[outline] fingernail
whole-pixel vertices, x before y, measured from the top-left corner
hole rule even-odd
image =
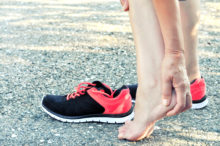
[[[168,104],[168,100],[167,99],[163,99],[163,101],[162,101],[165,106],[169,105]]]

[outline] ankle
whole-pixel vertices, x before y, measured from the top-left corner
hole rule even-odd
[[[143,83],[138,84],[138,91],[141,92],[145,92],[149,90],[159,89],[157,88],[161,86],[159,86],[160,84],[160,80],[158,79],[149,79],[149,80]]]
[[[196,79],[200,79],[201,77],[201,75],[199,71],[198,73],[189,75],[188,76],[190,83],[194,80]]]
[[[191,83],[193,80],[201,78],[200,69],[199,70],[199,65],[196,63],[191,62],[191,64],[188,63],[186,66],[188,78]]]

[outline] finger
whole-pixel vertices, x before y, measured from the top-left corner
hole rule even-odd
[[[186,105],[184,109],[183,108],[183,112],[191,108],[192,106],[192,98],[190,93],[188,93],[186,97]]]
[[[118,139],[124,139],[126,137],[126,133],[127,125],[126,124],[122,126],[121,126],[118,131]]]
[[[119,133],[123,133],[125,130],[125,128],[123,127],[119,127],[118,130]]]
[[[187,96],[184,88],[176,88],[175,91],[176,91],[177,99],[177,103],[173,110],[169,111],[167,114],[167,116],[173,116],[178,114],[182,112],[186,105],[186,96]]]
[[[118,133],[118,139],[124,139],[125,131],[126,130],[120,130]]]
[[[169,106],[171,102],[172,92],[172,85],[170,80],[164,80],[162,84],[162,101],[165,106]]]

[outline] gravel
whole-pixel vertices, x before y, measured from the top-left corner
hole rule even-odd
[[[132,84],[137,82],[134,44],[127,13],[122,12],[119,0],[86,0],[82,1],[64,0],[49,0],[45,1],[41,0],[1,0],[0,3],[0,114],[0,145],[26,145],[108,145],[220,145],[220,118],[219,114],[220,108],[220,19],[220,3],[215,0],[202,0],[202,9],[199,41],[200,63],[201,71],[207,82],[207,93],[209,100],[209,106],[201,110],[190,110],[180,115],[169,118],[165,118],[157,123],[158,127],[149,139],[145,139],[139,142],[130,142],[117,139],[117,129],[121,124],[83,123],[84,124],[63,123],[51,118],[40,109],[40,104],[43,96],[47,94],[64,94],[72,92],[74,86],[83,81],[90,81],[99,80],[104,82],[115,88],[119,87],[124,84]]]

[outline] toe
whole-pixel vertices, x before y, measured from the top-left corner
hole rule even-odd
[[[118,130],[119,133],[121,133],[125,131],[126,130],[122,127],[121,126]]]
[[[125,135],[125,131],[119,131],[118,138],[119,139],[124,139],[125,138],[124,133]]]
[[[124,139],[125,137],[124,136],[126,132],[126,125],[124,125],[122,126],[118,129],[119,134],[118,135],[119,140],[120,139]]]
[[[129,120],[125,122],[125,125],[129,124],[131,121]]]
[[[125,124],[124,126],[123,124],[123,126],[119,128],[119,132],[118,137],[119,139],[123,139],[132,140],[131,133],[129,132],[131,127],[132,123],[131,121],[127,121]]]

